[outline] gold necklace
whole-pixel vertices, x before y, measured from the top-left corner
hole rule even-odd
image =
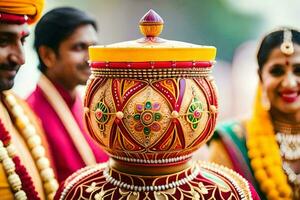
[[[16,126],[17,128],[24,138],[32,156],[33,157],[43,182],[43,186],[48,200],[55,198],[54,197],[55,193],[58,188],[58,183],[55,177],[54,172],[50,165],[50,161],[48,159],[45,154],[45,149],[42,145],[40,136],[38,134],[34,125],[30,121],[23,109],[18,103],[15,97],[11,94],[4,94],[4,99],[8,106],[11,113],[16,121]]]
[[[274,130],[276,130],[278,132],[286,134],[299,134],[300,132],[300,124],[291,124],[283,122],[277,121],[276,120],[273,122]]]

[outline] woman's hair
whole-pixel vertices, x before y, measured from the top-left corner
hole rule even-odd
[[[283,34],[284,36],[284,31],[287,30],[291,31],[292,35],[292,42],[300,45],[300,32],[294,29],[286,28],[282,28],[282,29],[274,31],[266,35],[263,39],[259,48],[257,55],[257,59],[259,67],[260,72],[261,71],[263,66],[266,62],[268,59],[271,52],[274,48],[278,47],[282,44],[284,39]]]

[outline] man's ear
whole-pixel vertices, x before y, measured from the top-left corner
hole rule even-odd
[[[43,45],[39,47],[38,52],[40,58],[46,66],[48,68],[53,68],[51,67],[55,66],[56,60],[56,54],[53,49],[50,48],[46,46]]]

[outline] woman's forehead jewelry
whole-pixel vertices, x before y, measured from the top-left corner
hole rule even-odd
[[[292,55],[294,52],[294,48],[292,40],[292,33],[290,29],[284,29],[283,34],[283,42],[280,47],[281,52],[286,55]]]

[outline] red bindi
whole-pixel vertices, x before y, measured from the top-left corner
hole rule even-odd
[[[285,65],[287,65],[287,67],[290,63],[288,58],[286,58]]]
[[[20,36],[23,37],[28,35],[30,33],[28,31],[24,30],[20,32]]]

